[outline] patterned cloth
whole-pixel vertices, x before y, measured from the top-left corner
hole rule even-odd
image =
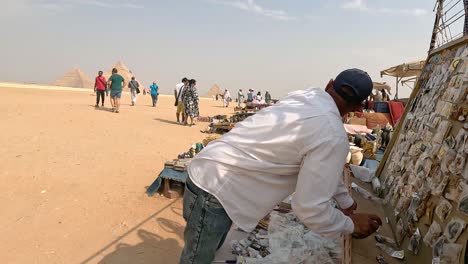
[[[192,118],[198,117],[199,115],[199,100],[197,91],[195,87],[193,86],[189,86],[184,89],[182,96],[182,100],[184,105],[186,115]]]

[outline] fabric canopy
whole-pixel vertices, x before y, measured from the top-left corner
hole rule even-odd
[[[391,94],[391,86],[385,83],[386,82],[381,83],[377,82],[373,82],[373,89],[379,91],[385,90]]]
[[[421,73],[425,64],[425,60],[420,60],[418,61],[417,61],[406,63],[401,64],[382,71],[381,72],[381,78],[385,75],[391,76],[393,77],[402,78],[419,76]]]

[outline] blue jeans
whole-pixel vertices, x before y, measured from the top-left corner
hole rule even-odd
[[[155,106],[156,106],[158,98],[158,94],[151,94],[152,100],[152,105]]]
[[[199,188],[188,178],[187,178],[183,201],[183,216],[187,223],[184,233],[184,237],[185,245],[180,260],[180,264],[209,264],[213,262],[217,250],[222,246],[231,227],[232,222],[223,207],[215,197]]]

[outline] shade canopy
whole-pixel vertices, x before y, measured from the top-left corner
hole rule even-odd
[[[385,75],[399,78],[403,78],[419,76],[421,73],[425,64],[425,60],[420,60],[412,62],[406,63],[405,63],[395,66],[392,67],[385,70],[381,71],[381,78]]]
[[[391,91],[391,86],[384,82],[380,83],[381,82],[373,82],[373,89],[376,90],[380,91],[385,90],[390,93]]]

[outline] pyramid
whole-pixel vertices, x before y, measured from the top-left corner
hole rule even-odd
[[[221,89],[217,84],[214,84],[207,93],[206,96],[206,97],[210,97],[215,96],[218,94],[219,95],[223,95],[224,93]]]
[[[104,76],[107,80],[112,74],[112,69],[115,68],[118,70],[118,74],[122,76],[124,78],[126,85],[127,86],[129,82],[134,75],[132,72],[123,62],[119,61],[118,62],[105,73],[104,72]],[[142,83],[137,79],[136,79],[139,83],[140,85],[140,89],[144,87]]]
[[[94,87],[94,83],[92,79],[91,79],[83,72],[78,68],[73,68],[73,69],[64,74],[64,75],[53,82],[53,85],[58,86],[68,87],[81,88],[92,88]]]

